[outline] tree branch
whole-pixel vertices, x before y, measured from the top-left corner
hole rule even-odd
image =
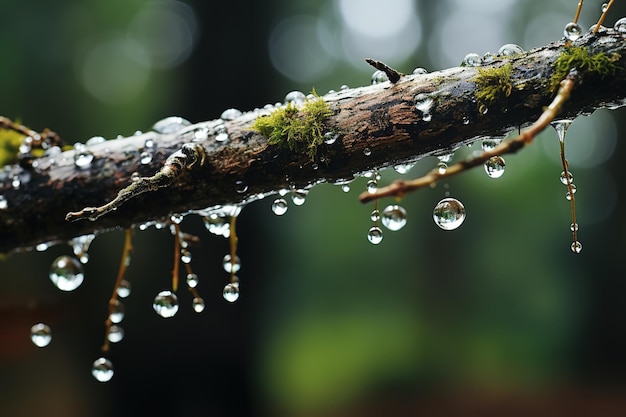
[[[528,125],[539,117],[554,95],[549,88],[554,62],[566,43],[561,41],[511,57],[496,57],[488,66],[498,68],[510,62],[512,89],[510,94],[491,104],[486,112],[476,101],[476,67],[459,67],[429,74],[403,76],[397,81],[341,91],[323,96],[334,114],[324,122],[326,130],[340,134],[334,144],[320,144],[314,161],[305,153],[301,154],[267,143],[267,139],[250,128],[256,117],[269,114],[270,110],[247,112],[233,120],[217,120],[195,124],[179,132],[167,134],[152,132],[89,146],[88,150],[93,156],[91,163],[81,168],[74,164],[74,151],[39,159],[35,168],[9,166],[0,172],[0,193],[7,205],[0,210],[0,251],[4,252],[113,228],[126,228],[151,220],[169,218],[170,214],[251,201],[289,187],[305,188],[318,183],[348,181],[362,173],[413,161],[431,155],[442,155],[480,138],[505,135],[510,129]],[[95,221],[65,222],[66,214],[88,207],[103,206],[118,197],[118,192],[132,183],[131,176],[136,173],[143,177],[153,177],[164,165],[168,157],[182,149],[185,143],[201,145],[205,161],[171,166],[182,170],[173,177],[167,177],[163,187],[148,187],[141,195],[131,196],[123,204]],[[571,118],[603,107],[616,108],[624,105],[626,100],[626,70],[603,77],[582,73],[580,83],[574,88],[561,116]],[[582,37],[573,44],[588,48],[591,53],[619,54],[618,66],[625,68],[626,48],[623,36],[612,29]],[[419,94],[425,94],[433,101],[426,111],[415,101]],[[150,152],[151,160],[142,164],[142,152]],[[145,147],[146,139],[155,142],[154,150]]]

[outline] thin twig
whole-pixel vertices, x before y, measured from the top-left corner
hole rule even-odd
[[[390,83],[396,83],[400,79],[403,74],[392,68],[380,61],[374,60],[366,57],[365,61],[370,65],[379,70],[384,72],[388,76]]]
[[[407,193],[433,184],[440,180],[460,173],[485,163],[491,157],[515,152],[532,142],[535,137],[548,126],[560,111],[563,105],[569,97],[576,80],[577,73],[573,70],[561,83],[557,95],[536,121],[528,128],[515,138],[501,143],[491,150],[483,152],[477,156],[450,166],[443,173],[436,168],[419,178],[411,180],[396,180],[389,185],[381,188],[372,193],[366,191],[358,197],[363,204],[379,198],[394,196],[400,198]]]
[[[593,33],[597,33],[605,19],[606,15],[610,9],[614,1],[615,0],[610,0],[607,5],[603,10],[603,12],[595,26]]]

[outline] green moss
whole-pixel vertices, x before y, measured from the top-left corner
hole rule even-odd
[[[502,66],[485,68],[478,67],[478,73],[473,80],[476,84],[475,97],[479,106],[481,113],[492,105],[510,95],[512,90],[511,73],[512,65],[508,63]]]
[[[582,47],[570,47],[563,50],[553,64],[554,72],[550,79],[549,88],[550,92],[555,92],[558,88],[561,81],[567,76],[571,69],[575,68],[579,71],[587,73],[595,73],[602,78],[608,75],[614,74],[622,68],[618,63],[620,56],[617,52],[608,57],[603,51],[592,56],[587,49]]]
[[[312,99],[307,99],[300,109],[290,102],[286,106],[278,108],[268,115],[257,118],[251,128],[267,138],[269,144],[274,144],[298,153],[306,153],[313,161],[317,153],[317,147],[323,143],[323,133],[324,123],[333,113],[327,103],[321,98],[316,96]]]
[[[24,139],[24,135],[9,129],[0,129],[0,167],[11,164],[17,163],[19,147]]]

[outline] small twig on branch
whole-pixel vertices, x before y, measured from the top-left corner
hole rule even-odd
[[[370,65],[379,70],[384,72],[388,76],[390,83],[396,83],[400,79],[403,74],[392,68],[380,61],[374,60],[366,57],[365,61]]]
[[[561,111],[563,105],[569,97],[576,80],[577,72],[573,70],[561,83],[558,93],[551,103],[534,123],[515,138],[499,144],[491,150],[483,152],[477,156],[450,166],[444,171],[435,168],[422,177],[412,180],[396,180],[388,186],[380,188],[375,192],[371,193],[366,191],[359,196],[359,200],[363,203],[385,197],[394,196],[400,198],[407,193],[433,184],[440,180],[460,173],[483,164],[492,157],[516,152],[524,146],[528,144],[555,119],[556,115]]]

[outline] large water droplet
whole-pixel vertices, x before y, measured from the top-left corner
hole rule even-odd
[[[572,22],[570,22],[565,26],[564,31],[564,35],[568,40],[573,41],[577,40],[581,36],[582,36],[583,31],[579,24]]]
[[[162,119],[158,121],[153,125],[152,130],[153,130],[159,133],[166,134],[176,133],[186,127],[191,125],[191,122],[181,117],[173,116]]]
[[[284,101],[285,104],[292,103],[298,105],[302,104],[305,102],[306,98],[305,94],[299,91],[291,91],[285,96]]]
[[[288,208],[288,206],[286,200],[282,198],[278,198],[273,202],[272,207],[271,207],[274,214],[279,216],[283,215],[287,212]]]
[[[614,25],[614,29],[624,35],[625,33],[626,35],[626,17],[623,17],[616,21]]]
[[[94,361],[92,367],[92,374],[97,381],[102,382],[106,382],[110,381],[114,374],[113,365],[111,361],[103,357],[101,357]]]
[[[109,305],[110,310],[109,319],[114,323],[120,323],[123,319],[125,315],[125,308],[122,302],[117,299],[110,303],[110,307]]]
[[[568,178],[570,185],[573,181],[573,174],[572,176],[571,172],[567,171],[567,173],[564,171],[562,171],[559,178],[561,183],[565,185],[569,184],[568,183]]]
[[[230,233],[229,224],[226,219],[226,218],[217,214],[213,213],[203,218],[204,225],[209,232],[219,236],[229,237]]]
[[[379,70],[377,70],[372,74],[371,79],[371,83],[372,85],[384,83],[384,82],[389,81],[388,75],[383,71]]]
[[[498,155],[490,158],[485,162],[484,167],[486,174],[491,178],[500,178],[504,174],[505,168],[505,159]]]
[[[223,294],[224,299],[229,302],[235,302],[239,297],[239,285],[235,283],[229,283],[224,287]]]
[[[242,114],[243,113],[239,110],[234,108],[230,108],[223,111],[220,117],[222,120],[229,121],[233,120],[241,116]]]
[[[464,57],[463,62],[464,67],[465,66],[474,67],[480,66],[482,62],[482,59],[480,55],[476,53],[469,53]]]
[[[380,243],[381,242],[383,238],[383,233],[381,228],[377,226],[372,226],[369,230],[367,236],[369,242],[376,245]]]
[[[462,203],[458,200],[454,198],[444,198],[436,205],[433,211],[433,218],[436,224],[443,230],[453,230],[458,228],[465,220],[465,209]]]
[[[178,303],[177,296],[169,290],[165,290],[158,293],[153,302],[153,308],[156,313],[160,316],[166,318],[171,318],[177,313],[178,309]]]
[[[83,267],[77,259],[66,255],[62,255],[55,259],[52,264],[49,275],[50,278],[56,287],[63,291],[73,291],[81,285],[84,279]]]
[[[236,273],[240,270],[241,264],[239,257],[236,254],[233,262],[230,254],[226,254],[223,259],[222,264],[224,270],[229,273],[234,272]]]
[[[109,329],[107,336],[108,341],[112,343],[117,343],[121,341],[124,337],[124,331],[122,327],[116,325],[112,325]]]
[[[402,207],[398,205],[389,205],[383,210],[382,215],[382,223],[388,230],[395,231],[399,230],[405,226],[407,222],[407,214],[406,210]]]
[[[501,46],[499,50],[498,51],[498,55],[509,56],[520,54],[524,53],[524,49],[519,46],[520,45],[512,44],[506,44],[502,46]]]
[[[297,190],[292,192],[291,197],[293,204],[298,206],[302,206],[306,201],[306,196],[307,198],[308,191],[304,190]]]
[[[46,347],[50,343],[52,338],[51,334],[51,330],[49,326],[45,324],[41,323],[37,323],[31,327],[30,334],[31,341],[38,347]]]

